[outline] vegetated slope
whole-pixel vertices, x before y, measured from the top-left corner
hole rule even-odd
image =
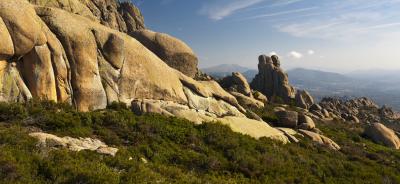
[[[335,140],[342,148],[340,152],[327,149],[304,139],[298,144],[283,144],[267,139],[256,140],[251,137],[232,132],[228,127],[215,123],[209,123],[198,125],[179,119],[150,114],[142,116],[136,116],[122,104],[112,104],[108,109],[91,112],[78,112],[69,106],[62,104],[30,102],[26,104],[10,104],[0,103],[0,171],[1,183],[168,183],[330,183],[400,183],[400,152],[372,143],[360,135],[360,124],[347,124],[339,122],[319,122],[318,127],[328,136]],[[61,136],[66,135],[77,137],[95,137],[120,149],[115,158],[88,151],[74,152],[65,149],[51,150],[44,150],[37,147],[34,139],[29,137],[28,132],[40,130]],[[258,112],[263,118],[272,119],[271,107]]]
[[[351,78],[337,73],[327,72],[322,71],[305,69],[301,68],[296,68],[288,71],[289,77],[290,82],[298,88],[303,89],[307,89],[315,98],[320,99],[326,96],[357,96],[355,90],[353,89],[362,87],[362,84]]]

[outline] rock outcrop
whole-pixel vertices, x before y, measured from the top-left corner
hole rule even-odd
[[[308,109],[314,104],[314,100],[313,98],[307,91],[303,90],[298,90],[295,96],[295,98],[296,106],[300,107],[304,109]]]
[[[32,97],[63,102],[73,102],[79,110],[85,110],[105,108],[107,104],[113,101],[119,101],[127,103],[136,98],[162,99],[185,103],[187,99],[183,91],[184,82],[190,79],[170,68],[151,52],[132,37],[105,27],[90,19],[53,8],[37,6],[35,8],[26,1],[16,1],[6,0],[0,2],[0,18],[8,24],[0,23],[11,32],[3,32],[6,42],[2,45],[1,54],[4,61],[5,71],[4,78],[10,75],[21,75],[14,78],[16,84],[5,90],[12,96],[6,96],[2,99],[14,98],[19,99],[26,99]],[[197,83],[193,82],[193,90],[197,89]],[[19,92],[17,97],[12,97],[15,93]],[[20,72],[11,72],[16,69]]]
[[[398,136],[396,135],[394,131],[388,128],[382,124],[380,123],[375,123],[370,126],[367,127],[364,132],[365,135],[373,140],[374,142],[379,143],[392,148],[396,149],[400,149],[400,140]]]
[[[254,99],[255,99],[264,103],[264,104],[267,103],[268,103],[268,99],[265,95],[258,91],[253,91],[253,95]]]
[[[89,1],[85,0],[53,0],[49,1],[41,0],[28,0],[33,4],[40,6],[52,7],[62,9],[82,16],[98,22],[106,26],[121,32],[127,33],[139,30],[145,29],[144,20],[143,16],[139,10],[136,6],[129,2],[120,2],[113,0],[93,0]]]
[[[155,113],[162,114],[168,116],[174,116],[186,119],[199,124],[203,122],[219,122],[226,125],[230,127],[233,131],[252,136],[252,137],[257,138],[266,137],[281,141],[281,142],[286,143],[290,142],[288,138],[280,131],[270,126],[264,122],[250,119],[245,116],[238,111],[232,111],[237,114],[233,114],[227,109],[218,109],[220,108],[213,110],[219,113],[226,115],[224,117],[218,116],[214,113],[210,113],[208,107],[212,108],[216,103],[222,103],[224,108],[232,108],[224,102],[213,99],[200,99],[198,105],[203,105],[204,109],[199,106],[197,110],[184,105],[178,104],[174,102],[157,101],[151,100],[134,100],[131,106],[134,112],[138,114],[147,113]]]
[[[228,76],[218,81],[220,85],[237,99],[240,105],[248,109],[255,109],[264,108],[264,103],[266,103],[268,99],[263,99],[263,95],[258,95],[257,97],[263,101],[257,100],[257,99],[253,97],[253,92],[250,87],[246,79],[241,73],[237,72],[233,72],[231,76]]]
[[[197,81],[187,76],[194,72],[198,61],[189,47],[185,44],[165,35],[145,31],[141,33],[149,33],[151,38],[165,50],[161,51],[170,59],[183,62],[188,60],[193,61],[187,75],[169,66],[155,54],[134,38],[120,31],[121,25],[114,8],[106,2],[104,6],[111,9],[106,16],[103,12],[99,18],[89,6],[81,6],[90,2],[75,0],[71,0],[71,4],[65,4],[60,0],[55,5],[41,4],[39,0],[33,5],[25,0],[1,0],[0,5],[0,61],[1,101],[25,101],[31,98],[35,98],[69,103],[74,105],[79,111],[86,111],[105,108],[109,104],[116,101],[131,104],[138,112],[153,112],[185,118],[200,123],[206,121],[218,121],[228,125],[235,131],[256,137],[268,137],[288,142],[287,137],[281,132],[262,121],[251,120],[244,115],[247,111],[239,104],[236,98],[221,88],[216,81]],[[100,0],[91,3],[101,3]],[[103,11],[102,7],[95,7]]]
[[[147,30],[144,24],[144,19],[138,8],[130,2],[119,2],[115,0],[93,0],[89,1],[85,0],[54,0],[50,1],[36,0],[28,0],[32,3],[41,6],[52,7],[62,9],[69,12],[80,15],[94,21],[113,29],[130,35],[134,37],[159,57],[170,66],[193,78],[197,71],[197,66],[198,60],[192,49],[183,42],[178,39],[166,34],[153,32],[154,31]]]
[[[319,104],[322,109],[326,110],[330,114],[346,121],[352,122],[359,123],[359,122],[367,124],[378,122],[391,122],[399,119],[398,113],[394,112],[392,109],[385,106],[381,107],[371,100],[365,97],[361,97],[363,98],[359,98],[348,100],[337,98],[323,98]],[[394,125],[390,128],[396,128],[397,131],[399,131],[400,127]]]
[[[307,130],[311,130],[315,128],[316,128],[316,126],[313,120],[313,119],[306,115],[300,114],[299,113],[298,120],[299,128],[302,129]]]
[[[284,110],[286,111],[279,111],[275,112],[275,113],[278,118],[277,126],[282,127],[293,128],[297,128],[298,122],[298,113],[294,111],[288,111]]]
[[[305,130],[299,129],[299,132],[305,136],[309,138],[313,141],[319,144],[324,145],[333,150],[339,150],[342,148],[339,145],[329,138],[323,135],[321,135],[317,133]]]
[[[174,68],[188,76],[194,78],[197,72],[198,59],[191,48],[184,43],[180,40],[169,35],[163,33],[159,33],[148,30],[143,30],[139,31],[136,31],[128,33],[135,38],[165,62],[171,67]]]
[[[97,153],[115,156],[118,151],[118,149],[116,148],[110,147],[101,141],[97,139],[85,138],[79,138],[79,139],[68,137],[59,137],[55,135],[40,132],[37,132],[28,134],[32,137],[36,138],[38,141],[38,146],[42,148],[58,149],[59,148],[66,148],[72,151],[76,151],[78,152],[83,150],[87,150],[96,151]]]
[[[251,97],[246,96],[240,93],[234,92],[230,92],[237,100],[240,105],[248,109],[257,109],[264,108],[264,103],[255,99]]]
[[[285,102],[289,102],[290,100],[295,98],[295,89],[289,85],[288,77],[286,73],[280,68],[280,62],[278,56],[272,56],[270,57],[262,54],[259,58],[259,62],[258,67],[259,73],[255,77],[251,83],[251,87],[255,90],[259,91],[266,95],[270,99],[278,97],[282,99]]]
[[[233,72],[231,76],[228,76],[220,80],[220,84],[223,88],[229,90],[227,91],[237,92],[249,97],[253,97],[251,88],[246,79],[241,73],[237,72]]]

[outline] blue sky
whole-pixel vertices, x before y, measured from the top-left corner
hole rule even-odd
[[[400,69],[400,0],[246,0],[134,0],[144,14],[146,26],[155,31],[167,33],[181,39],[194,49],[200,60],[200,67],[206,67],[225,63],[236,64],[256,69],[258,55],[276,53],[281,57],[283,66],[287,69],[301,67],[341,72],[347,72],[357,70],[366,70],[375,68],[384,69]]]

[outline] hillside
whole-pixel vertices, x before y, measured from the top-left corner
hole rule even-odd
[[[1,121],[0,126],[0,167],[1,183],[144,183],[202,183],[206,182],[213,183],[364,183],[366,177],[370,183],[396,183],[400,182],[400,152],[373,143],[363,137],[360,131],[360,125],[336,122],[318,122],[318,127],[342,146],[342,151],[332,151],[328,148],[304,139],[298,144],[283,144],[267,139],[258,140],[231,131],[228,127],[213,123],[199,125],[180,119],[154,115],[136,116],[122,105],[115,104],[104,110],[84,113],[75,111],[71,106],[61,104],[32,102],[27,104],[0,104]],[[38,130],[53,133],[60,136],[67,135],[74,137],[96,137],[120,149],[115,157],[103,156],[91,151],[74,152],[58,148],[49,151],[36,146],[35,140],[26,133]],[[269,111],[262,113],[266,119]]]
[[[390,98],[385,87],[378,87],[381,83],[372,80],[356,79],[333,73],[298,69],[288,75],[281,66],[282,60],[278,55],[258,55],[257,71],[236,65],[222,65],[204,70],[217,76],[213,78],[198,68],[199,58],[191,47],[181,40],[165,33],[153,31],[146,27],[141,10],[129,1],[106,0],[0,0],[0,183],[192,183],[400,183],[400,114],[388,106],[383,106],[366,97],[349,99],[333,97],[350,93],[359,95],[368,94],[373,87],[378,88],[375,94]],[[322,99],[313,97],[313,93],[333,95]]]

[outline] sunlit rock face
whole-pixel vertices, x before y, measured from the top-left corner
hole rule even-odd
[[[271,127],[267,123],[248,119],[244,114],[246,110],[239,104],[235,97],[227,92],[214,81],[196,81],[186,74],[171,67],[157,55],[133,37],[124,33],[129,31],[128,25],[125,30],[121,19],[127,23],[124,16],[129,16],[122,13],[120,9],[124,4],[116,7],[111,3],[107,8],[107,13],[100,16],[90,4],[86,1],[71,0],[71,4],[63,6],[64,1],[59,0],[54,4],[47,4],[43,1],[11,0],[0,0],[0,101],[24,101],[33,98],[69,103],[75,106],[79,111],[86,111],[105,108],[109,104],[116,101],[131,104],[136,101],[149,100],[157,104],[145,106],[154,108],[138,108],[144,112],[163,112],[190,120],[197,117],[201,122],[208,121],[219,121],[229,126],[235,131],[255,137],[268,137],[288,142],[287,138],[279,131]],[[177,42],[166,38],[163,42],[173,51],[181,51],[170,48],[180,48],[179,44],[173,45]],[[144,28],[140,23],[136,22],[131,31],[137,31]],[[105,11],[102,7],[96,6],[101,11]]]

